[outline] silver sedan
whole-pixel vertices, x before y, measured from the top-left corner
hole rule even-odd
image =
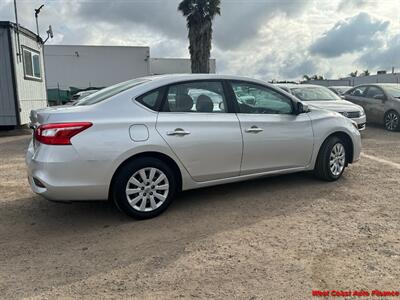
[[[132,217],[142,219],[156,216],[165,210],[179,191],[245,180],[263,176],[313,170],[317,177],[329,181],[339,180],[348,164],[358,161],[361,149],[361,139],[355,123],[335,112],[308,107],[292,95],[265,82],[242,77],[201,74],[203,75],[171,75],[141,78],[118,84],[99,91],[68,107],[48,108],[31,112],[31,122],[34,132],[26,157],[29,182],[33,191],[50,200],[63,201],[112,199],[118,207]]]

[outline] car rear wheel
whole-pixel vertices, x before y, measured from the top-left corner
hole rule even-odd
[[[314,171],[315,175],[319,178],[328,181],[335,181],[341,177],[347,165],[346,150],[346,145],[342,140],[337,137],[330,137],[321,147],[316,163]]]
[[[395,111],[390,111],[385,114],[384,123],[386,129],[390,131],[399,131],[400,129],[400,115]]]
[[[113,186],[113,197],[115,202],[120,209],[130,216],[137,219],[145,219],[154,217],[165,211],[172,201],[175,196],[177,188],[177,184],[175,174],[169,166],[160,160],[155,158],[139,158],[124,165],[117,174]]]

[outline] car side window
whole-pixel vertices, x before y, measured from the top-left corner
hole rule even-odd
[[[365,97],[365,92],[367,88],[366,86],[360,86],[362,87],[357,87],[352,90],[349,94],[353,96],[360,97]]]
[[[149,92],[143,95],[136,98],[136,101],[151,109],[156,111],[157,109],[157,104],[161,91],[162,90],[158,89],[157,90]]]
[[[262,114],[291,114],[293,111],[292,103],[291,99],[273,90],[263,86],[255,84],[244,82],[231,82],[231,85],[237,100],[239,113]]]
[[[182,112],[205,113],[225,113],[227,107],[222,83],[218,81],[193,81],[193,82],[171,85],[168,89],[167,96],[162,111],[167,112]]]
[[[383,91],[380,89],[374,86],[370,86],[367,91],[366,96],[368,98],[373,98],[378,95],[383,97],[384,95]]]

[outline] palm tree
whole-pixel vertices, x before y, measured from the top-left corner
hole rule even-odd
[[[212,37],[212,22],[215,16],[220,14],[220,0],[184,0],[178,5],[178,10],[182,12],[183,16],[186,17],[188,30],[189,46],[189,50],[191,58],[191,67],[192,73],[209,73],[210,69],[209,63]]]
[[[358,76],[369,76],[370,74],[369,70],[367,70],[369,69],[365,70]]]
[[[352,72],[349,74],[351,78],[352,77],[357,77],[358,71],[357,69],[356,71]]]

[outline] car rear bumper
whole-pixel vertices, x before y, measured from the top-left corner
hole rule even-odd
[[[34,149],[32,141],[26,155],[28,181],[33,192],[40,195],[49,200],[58,201],[75,201],[98,200],[106,200],[108,197],[108,185],[103,175],[106,163],[97,161],[82,161],[72,146],[54,146],[40,145],[40,149]]]

